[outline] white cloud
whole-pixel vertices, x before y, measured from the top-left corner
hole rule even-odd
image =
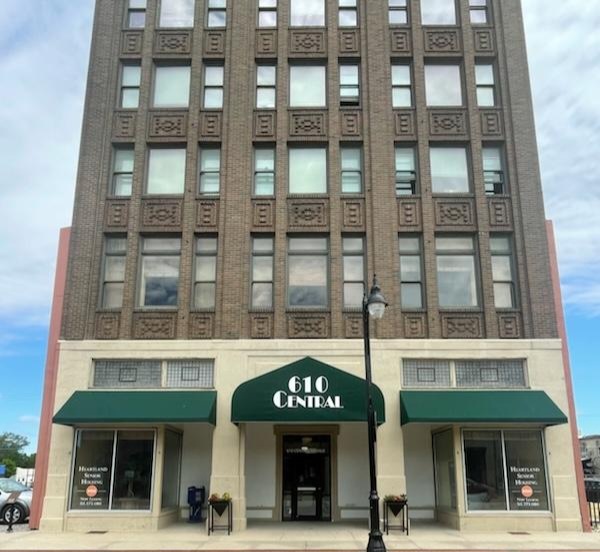
[[[552,3],[551,10],[547,0],[523,0],[539,149],[547,215],[555,223],[564,301],[589,316],[600,316],[600,96],[598,92],[598,77],[600,71],[600,14],[598,3],[567,0]]]
[[[19,416],[18,421],[22,423],[34,424],[38,424],[40,420],[40,417],[35,415],[23,415]]]

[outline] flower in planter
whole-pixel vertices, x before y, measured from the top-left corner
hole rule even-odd
[[[232,499],[230,493],[225,493],[221,496],[217,493],[213,493],[209,496],[208,501],[213,507],[219,516],[222,516]]]
[[[396,517],[403,509],[407,502],[407,498],[406,494],[401,494],[399,495],[385,495],[384,499],[393,515]]]

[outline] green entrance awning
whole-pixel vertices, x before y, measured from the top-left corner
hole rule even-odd
[[[199,422],[216,423],[216,391],[76,391],[55,415],[52,422],[63,425],[69,425],[93,423],[166,423]]]
[[[233,394],[231,422],[319,423],[366,422],[366,387],[365,380],[312,358],[307,357],[246,382],[239,386]],[[377,386],[373,384],[372,393],[378,424],[385,423],[385,412],[383,395]]]
[[[556,425],[566,423],[567,417],[545,392],[528,390],[520,391],[478,391],[447,390],[443,391],[400,391],[401,424],[418,423],[531,423],[547,425]]]

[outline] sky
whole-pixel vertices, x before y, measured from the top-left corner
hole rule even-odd
[[[58,232],[71,221],[94,0],[1,0],[0,19],[0,120],[0,432],[11,431],[27,436],[34,451],[38,428]],[[600,434],[600,367],[596,361],[600,332],[600,37],[600,1],[564,0],[549,4],[547,0],[522,0],[526,27],[538,141],[547,215],[555,224],[580,432]]]

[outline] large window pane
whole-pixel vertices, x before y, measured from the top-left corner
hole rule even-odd
[[[327,154],[325,148],[289,148],[289,194],[322,194],[327,193]]]
[[[113,445],[114,431],[79,430],[76,436],[75,457],[70,509],[83,510],[107,510],[109,506],[110,484],[112,464]]]
[[[433,193],[469,193],[469,181],[466,149],[462,147],[456,148],[440,148],[432,147],[430,150],[430,156],[432,183],[432,189]]]
[[[180,252],[180,238],[145,238],[143,241],[140,301],[141,306],[177,306]]]
[[[149,153],[147,194],[182,194],[184,190],[185,175],[186,153],[185,149],[151,149]]]
[[[506,510],[506,502],[505,485],[502,456],[501,434],[497,431],[465,431],[464,440],[466,471],[467,501],[468,510],[475,511]]]
[[[154,107],[188,107],[189,102],[190,80],[190,66],[174,66],[172,67],[157,67],[155,80],[154,99],[153,103]]]
[[[434,65],[430,64],[425,66],[425,75],[426,95],[427,105],[431,107],[440,106],[460,106],[463,104],[460,67],[457,65],[446,64],[442,65]]]
[[[456,13],[455,0],[421,0],[421,9],[422,25],[452,25],[456,24]]]
[[[298,255],[289,258],[289,306],[318,307],[327,305],[327,256],[322,256]]]
[[[475,265],[473,256],[463,256],[454,255],[450,256],[439,256],[437,260],[438,278],[439,303],[441,307],[446,308],[473,307],[477,306],[477,292],[475,274]]]
[[[504,431],[510,509],[514,511],[547,511],[549,508],[546,484],[546,473],[541,432],[537,431]]]
[[[161,0],[160,5],[160,27],[193,27],[194,23],[194,8],[195,0]]]
[[[290,26],[295,27],[300,26],[325,26],[325,4],[324,0],[290,0]]]
[[[150,505],[154,443],[154,431],[118,431],[115,464],[112,505],[112,510],[150,510]]]
[[[308,66],[290,65],[290,107],[326,107],[326,70],[324,66]]]
[[[163,509],[174,508],[178,506],[180,480],[180,468],[181,458],[182,434],[166,429],[164,443],[164,462],[163,469],[162,498],[161,503]]]
[[[452,430],[448,430],[441,433],[433,434],[433,440],[435,463],[436,503],[437,508],[456,509],[456,488],[455,467]]]

